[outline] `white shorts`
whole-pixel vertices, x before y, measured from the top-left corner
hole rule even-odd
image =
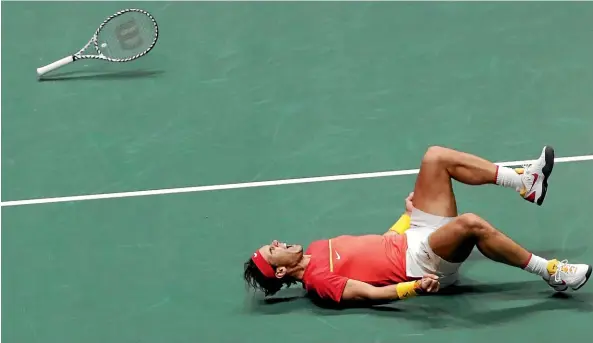
[[[461,264],[446,261],[433,252],[428,243],[429,236],[440,227],[448,223],[455,218],[451,217],[442,217],[426,213],[420,210],[414,209],[411,215],[411,226],[405,233],[407,237],[406,268],[407,276],[413,278],[419,278],[426,274],[433,274],[439,276],[441,288],[446,287],[456,282],[458,278],[458,271]]]

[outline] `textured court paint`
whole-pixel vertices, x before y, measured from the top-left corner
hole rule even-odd
[[[269,332],[270,327],[283,327],[283,339],[286,343],[341,341],[396,341],[408,334],[423,333],[420,342],[432,342],[444,338],[461,342],[474,342],[477,337],[494,337],[501,331],[519,341],[532,341],[543,325],[561,325],[569,327],[575,337],[587,337],[587,325],[593,318],[593,284],[568,299],[553,299],[547,286],[539,278],[516,269],[495,265],[476,256],[463,267],[462,274],[476,286],[460,296],[412,300],[391,305],[388,310],[354,309],[339,311],[317,308],[302,298],[265,306],[247,294],[241,281],[241,266],[255,248],[274,239],[305,244],[315,239],[343,234],[382,233],[393,223],[403,210],[403,199],[413,185],[413,179],[402,178],[358,180],[341,183],[325,183],[221,192],[183,194],[173,197],[148,197],[3,209],[3,261],[3,314],[3,339],[8,342],[188,342],[235,342],[249,337],[251,342],[277,342]],[[561,164],[555,171],[546,203],[541,207],[528,203],[508,189],[491,186],[480,187],[456,186],[460,210],[479,213],[516,240],[544,256],[591,262],[593,255],[587,244],[593,239],[589,225],[593,216],[567,197],[589,204],[593,201],[593,187],[578,180],[590,168],[584,164]],[[546,343],[556,342],[564,337],[562,330],[551,330],[537,340]],[[302,294],[297,288],[279,296]]]
[[[123,2],[67,3],[9,3],[2,3],[2,128],[2,199],[19,199],[252,181],[411,168],[430,144],[451,145],[497,161],[522,159],[537,153],[542,144],[554,143],[560,156],[591,154],[593,55],[590,3],[268,3],[131,3],[154,13],[162,27],[162,41],[146,60],[120,67],[101,64],[70,66],[64,72],[93,69],[163,71],[148,77],[74,78],[37,84],[34,69],[84,44],[104,15],[129,5]],[[357,309],[338,311],[315,308],[303,299],[266,306],[252,301],[241,284],[241,264],[256,246],[274,239],[306,243],[313,239],[347,233],[383,232],[401,214],[403,198],[413,186],[412,179],[403,177],[219,192],[18,207],[2,209],[3,302],[2,337],[6,342],[198,342],[277,341],[270,328],[282,328],[284,342],[438,341],[475,342],[477,338],[555,343],[570,335],[586,342],[593,311],[591,284],[567,299],[555,299],[537,277],[475,258],[463,268],[464,275],[478,285],[462,296],[417,299],[393,305],[390,310]],[[455,186],[461,211],[478,212],[513,238],[544,256],[590,261],[592,184],[583,181],[592,172],[589,162],[558,165],[544,207],[533,206],[503,188]]]
[[[159,44],[145,59],[118,67],[95,61],[66,67],[66,80],[39,83],[34,76],[35,68],[82,46],[106,14],[126,6],[126,2],[50,3],[9,2],[3,12],[3,85],[3,136],[3,200],[52,197],[67,194],[87,194],[189,186],[199,184],[220,184],[410,168],[416,166],[426,147],[432,144],[446,145],[481,155],[494,161],[523,159],[534,154],[542,144],[555,144],[560,156],[591,154],[593,122],[593,47],[590,26],[593,4],[587,3],[380,3],[240,3],[166,2],[131,3],[154,13],[162,29]],[[141,77],[76,78],[104,68],[113,71],[140,70],[157,73]],[[18,36],[5,34],[17,30]]]

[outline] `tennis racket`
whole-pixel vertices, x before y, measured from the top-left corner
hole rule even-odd
[[[156,43],[158,38],[158,26],[154,17],[146,11],[139,9],[125,9],[119,11],[105,19],[85,46],[75,54],[63,58],[52,63],[37,69],[38,77],[78,60],[85,59],[96,59],[105,60],[111,62],[128,62],[139,58],[145,55],[152,50]],[[94,47],[94,52],[90,46]]]

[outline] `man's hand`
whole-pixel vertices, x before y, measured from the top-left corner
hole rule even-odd
[[[438,278],[436,275],[430,274],[425,274],[421,280],[419,280],[420,286],[420,287],[424,292],[429,293],[437,293],[440,287],[440,283]]]
[[[405,200],[405,202],[406,214],[411,215],[412,211],[414,208],[412,201],[413,199],[414,192],[411,192]]]

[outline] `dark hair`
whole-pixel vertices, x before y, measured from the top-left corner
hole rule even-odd
[[[264,292],[265,296],[273,295],[279,291],[283,286],[289,287],[297,282],[294,278],[290,276],[286,276],[281,279],[275,278],[269,278],[263,275],[262,273],[255,264],[251,258],[244,263],[244,279],[248,287],[251,287],[257,290],[258,289]],[[275,266],[271,266],[275,269]]]

